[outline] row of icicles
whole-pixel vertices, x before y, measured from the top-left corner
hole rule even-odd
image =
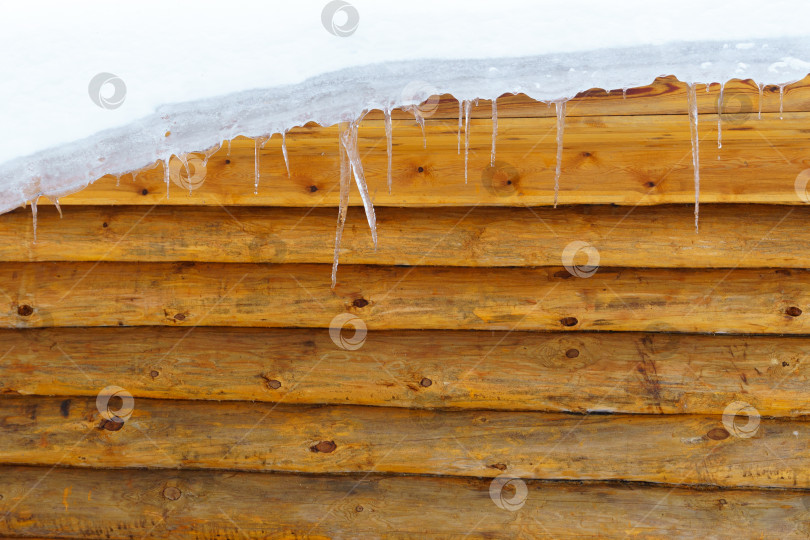
[[[336,282],[340,244],[347,215],[351,178],[353,178],[360,194],[375,249],[377,245],[376,216],[365,178],[358,148],[358,127],[366,113],[364,113],[341,132],[339,139],[340,171],[340,188],[338,217],[331,279],[333,289]],[[688,85],[688,102],[695,197],[695,228],[698,232],[700,183],[699,166],[698,112],[695,82]],[[558,202],[567,98],[547,102],[548,106],[555,104],[557,124],[556,141],[557,145],[554,187],[554,208]],[[478,104],[478,100],[459,100],[458,119],[457,152],[461,155],[461,138],[464,131],[464,173],[465,185],[468,180],[469,122],[471,107]],[[387,144],[387,184],[390,195],[392,188],[392,131],[391,110],[387,108],[383,111]],[[260,151],[270,139],[269,135],[254,138],[254,194],[258,194]],[[497,102],[497,97],[492,102],[492,127],[491,166],[495,165],[498,123]],[[718,149],[722,148],[722,122],[721,111],[725,84],[721,83],[717,108],[718,114]],[[426,149],[425,119],[416,105],[404,108],[411,111],[422,130],[424,145]],[[291,175],[284,131],[282,135],[282,152],[288,176]],[[164,173],[168,199],[170,179],[170,157],[164,160]],[[36,243],[37,208],[36,197],[32,202],[33,230],[33,242]],[[217,145],[204,152],[203,167],[222,145]],[[758,84],[759,94],[759,105],[758,118],[761,119],[764,84]],[[784,85],[779,85],[780,100],[779,105],[780,120],[783,118],[783,107]],[[178,157],[185,168],[186,173],[189,178],[188,153]],[[62,214],[57,197],[54,202],[61,218]],[[189,181],[189,195],[194,188]],[[133,182],[138,172],[132,172]],[[230,140],[228,140],[228,154],[230,155]],[[627,89],[621,91],[625,99]],[[707,84],[706,89],[708,94],[711,85]]]

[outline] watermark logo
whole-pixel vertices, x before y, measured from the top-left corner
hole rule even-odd
[[[739,125],[748,121],[753,116],[753,104],[749,95],[742,92],[725,92],[722,97],[722,101],[718,96],[717,105],[718,114],[724,123]]]
[[[414,110],[421,118],[427,118],[435,114],[439,107],[440,101],[438,90],[436,87],[425,81],[416,80],[409,83],[404,87],[401,93],[401,103],[412,103],[404,107],[405,110]]]
[[[366,325],[362,319],[354,315],[348,313],[344,313],[338,315],[332,319],[329,329],[330,339],[340,348],[346,350],[356,350],[362,347],[365,341],[367,333],[367,329]],[[347,325],[354,329],[354,333],[352,337],[347,337],[343,335],[343,330]]]
[[[203,159],[198,154],[188,154],[185,164],[179,157],[172,156],[169,167],[170,179],[176,185],[186,190],[191,191],[198,189],[203,185],[206,175],[207,167]]]
[[[739,438],[748,438],[752,437],[757,433],[760,422],[760,414],[753,406],[745,402],[739,401],[734,401],[725,408],[722,417],[723,424],[729,434]],[[744,423],[738,421],[738,417],[748,418]]]
[[[126,85],[122,79],[114,74],[104,72],[98,74],[91,79],[87,89],[91,100],[98,106],[105,109],[116,109],[122,105],[125,99],[127,91]]]
[[[581,241],[573,241],[564,248],[562,255],[562,263],[567,271],[574,276],[582,278],[588,278],[594,275],[598,269],[600,260],[600,255],[597,249],[587,242]],[[587,262],[583,265],[579,265],[575,264],[575,258],[581,253],[587,256]]]
[[[507,472],[494,478],[490,485],[489,492],[492,500],[498,508],[514,512],[521,509],[524,505],[528,496],[528,489],[525,482],[520,478],[515,477]]]
[[[810,195],[807,190],[808,184],[810,181],[810,167],[800,172],[797,176],[794,182],[794,190],[799,199],[805,203],[810,203]]]
[[[359,13],[355,7],[349,3],[342,0],[334,0],[325,5],[321,15],[322,23],[325,29],[332,34],[339,37],[346,37],[350,36],[356,31],[359,24]]]
[[[120,426],[129,419],[134,410],[134,399],[131,393],[118,386],[107,386],[99,392],[96,401],[97,408],[103,420],[102,425],[106,422],[111,422]],[[113,431],[117,429],[108,427],[105,428]]]

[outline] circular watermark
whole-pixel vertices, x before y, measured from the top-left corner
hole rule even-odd
[[[746,122],[752,117],[754,109],[750,96],[746,93],[733,91],[735,92],[723,92],[722,99],[718,96],[717,105],[718,114],[724,123],[740,125]]]
[[[128,420],[134,411],[134,398],[128,391],[118,386],[107,386],[99,392],[96,401],[97,408],[103,419],[109,421],[122,424]],[[111,402],[114,398],[118,398],[116,401],[120,400],[120,404]]]
[[[738,401],[734,401],[727,406],[723,411],[722,420],[724,426],[730,435],[740,438],[748,438],[752,437],[757,433],[760,422],[760,415],[756,408],[746,402]],[[738,417],[743,417],[748,419],[744,424],[737,422]]]
[[[423,118],[431,117],[439,109],[440,97],[436,87],[425,81],[416,80],[409,83],[404,87],[401,93],[401,103],[412,103],[404,108],[408,110],[413,109]]]
[[[562,253],[562,263],[567,271],[574,276],[582,278],[588,278],[594,275],[598,269],[600,260],[600,255],[597,249],[587,242],[581,241],[572,241],[564,249]],[[575,259],[580,252],[587,256],[587,262],[583,265],[579,265],[575,264]]]
[[[362,347],[365,341],[367,333],[367,327],[363,320],[355,315],[347,313],[343,313],[334,317],[331,322],[329,328],[330,339],[340,348],[346,350],[356,350]],[[343,330],[347,325],[354,329],[354,333],[352,337],[344,337]]]
[[[494,164],[489,165],[483,169],[481,178],[482,184],[490,193],[498,197],[507,197],[516,194],[520,177],[518,169],[508,162],[496,160]]]
[[[508,473],[504,473],[494,478],[491,483],[489,489],[489,493],[492,500],[498,508],[514,512],[521,509],[524,505],[528,496],[528,489],[525,482],[520,478]],[[508,492],[513,491],[513,493]]]
[[[88,93],[92,101],[98,106],[105,109],[116,109],[122,105],[125,99],[127,91],[125,82],[119,77],[111,73],[104,72],[96,75],[90,80],[88,87]]]
[[[810,181],[810,168],[800,171],[794,182],[794,189],[796,194],[800,200],[806,203],[810,203],[810,195],[807,190],[808,184]]]
[[[202,157],[197,154],[188,154],[185,163],[175,155],[170,161],[170,179],[176,185],[186,190],[191,191],[195,190],[201,187],[205,181],[206,175],[207,167]]]
[[[356,31],[359,24],[359,13],[355,7],[346,1],[340,0],[334,0],[325,5],[321,15],[322,23],[325,29],[332,34],[339,37],[347,37],[351,35]]]

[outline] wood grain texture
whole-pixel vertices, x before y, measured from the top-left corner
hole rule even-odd
[[[810,323],[804,311],[810,303],[810,271],[782,269],[770,270],[600,269],[590,278],[577,278],[563,268],[477,268],[341,266],[336,287],[332,290],[329,265],[297,265],[194,263],[5,263],[0,264],[0,290],[5,298],[5,310],[0,313],[1,327],[174,325],[195,326],[330,327],[336,315],[356,314],[369,329],[563,330],[656,331],[805,334],[810,331]]]
[[[357,350],[341,350],[323,329],[250,329],[202,327],[192,330],[181,328],[72,328],[0,331],[0,391],[9,394],[95,397],[101,389],[113,384],[124,388],[136,398],[263,401],[293,404],[347,404],[425,408],[443,407],[543,411],[721,414],[732,401],[746,401],[764,416],[792,416],[810,414],[806,400],[810,366],[810,339],[799,337],[708,336],[655,333],[650,334],[414,331],[370,332]]]
[[[556,118],[504,118],[499,122],[496,166],[490,166],[492,121],[480,118],[471,122],[468,178],[465,184],[464,154],[458,152],[457,121],[427,118],[427,148],[420,127],[414,121],[398,120],[393,125],[393,190],[388,194],[386,141],[383,121],[367,120],[360,125],[358,146],[371,195],[376,206],[540,206],[553,204],[556,161]],[[162,165],[123,178],[105,177],[76,194],[60,198],[61,205],[164,205],[337,206],[339,197],[338,128],[309,125],[288,131],[286,139],[292,177],[288,177],[281,149],[281,136],[273,136],[260,152],[260,179],[258,194],[254,194],[255,141],[242,138],[215,153],[203,170],[201,160],[191,168],[197,176],[191,195],[178,175],[171,183],[168,200]],[[559,204],[593,204],[646,205],[695,202],[688,115],[684,114],[633,116],[585,116],[566,119]],[[705,114],[700,117],[701,203],[744,203],[805,204],[808,199],[804,179],[810,166],[805,143],[810,112],[764,113],[759,120],[755,112],[729,118],[723,130],[723,149],[717,149],[717,114]],[[356,188],[351,189],[350,205],[362,204]],[[797,177],[803,185],[797,194]]]
[[[703,205],[699,235],[695,232],[692,205],[629,208],[607,206],[580,206],[552,208],[380,208],[376,211],[379,241],[375,251],[365,217],[360,209],[351,209],[341,243],[341,264],[468,266],[561,266],[566,245],[585,241],[599,252],[601,266],[644,267],[810,268],[810,232],[805,225],[810,219],[810,207],[788,207],[764,205]],[[33,243],[31,217],[24,209],[0,216],[0,260],[5,261],[259,262],[284,263],[332,263],[337,210],[324,208],[168,207],[128,207],[70,207],[62,219],[53,207],[39,210],[37,243]]]
[[[809,496],[803,491],[694,490],[665,487],[644,487],[604,484],[575,484],[526,481],[525,502],[516,512],[498,507],[490,496],[490,480],[417,477],[330,477],[222,472],[158,471],[121,471],[52,469],[13,467],[0,469],[5,481],[0,511],[9,516],[0,522],[0,533],[18,536],[55,535],[72,538],[108,539],[151,538],[191,539],[210,538],[334,539],[361,538],[570,538],[574,537],[637,538],[807,538]],[[494,493],[498,502],[514,500],[516,493],[497,484]]]
[[[304,473],[370,473],[494,477],[505,471],[523,477],[550,480],[619,480],[640,482],[810,489],[810,424],[801,420],[752,418],[745,414],[722,416],[660,415],[578,415],[529,412],[418,410],[384,407],[333,406],[310,407],[263,403],[134,399],[124,414],[118,401],[91,398],[6,397],[0,400],[0,413],[4,434],[0,441],[0,463],[105,468],[159,468],[253,470]]]

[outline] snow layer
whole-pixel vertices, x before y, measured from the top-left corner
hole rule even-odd
[[[6,5],[0,18],[0,45],[6,53],[0,56],[0,213],[43,195],[71,193],[104,174],[124,174],[178,154],[210,148],[237,135],[261,137],[312,121],[326,125],[359,120],[365,110],[412,105],[436,93],[450,93],[462,100],[494,97],[519,91],[541,100],[563,100],[588,87],[611,89],[649,84],[656,76],[672,74],[687,82],[724,82],[732,78],[751,78],[761,83],[788,83],[810,73],[810,33],[806,28],[810,6],[805,0],[714,2],[683,0],[669,5],[631,0],[615,3],[588,1],[549,2],[502,0],[498,3],[409,0],[406,4],[371,0],[355,0],[324,20],[324,12],[336,4],[322,0],[290,2],[240,2],[227,9],[217,2],[141,2],[124,5],[105,2],[62,3],[33,1]],[[113,84],[101,85],[94,99],[118,99],[102,108],[91,99],[91,81],[102,72],[120,79],[127,88],[122,101]]]

